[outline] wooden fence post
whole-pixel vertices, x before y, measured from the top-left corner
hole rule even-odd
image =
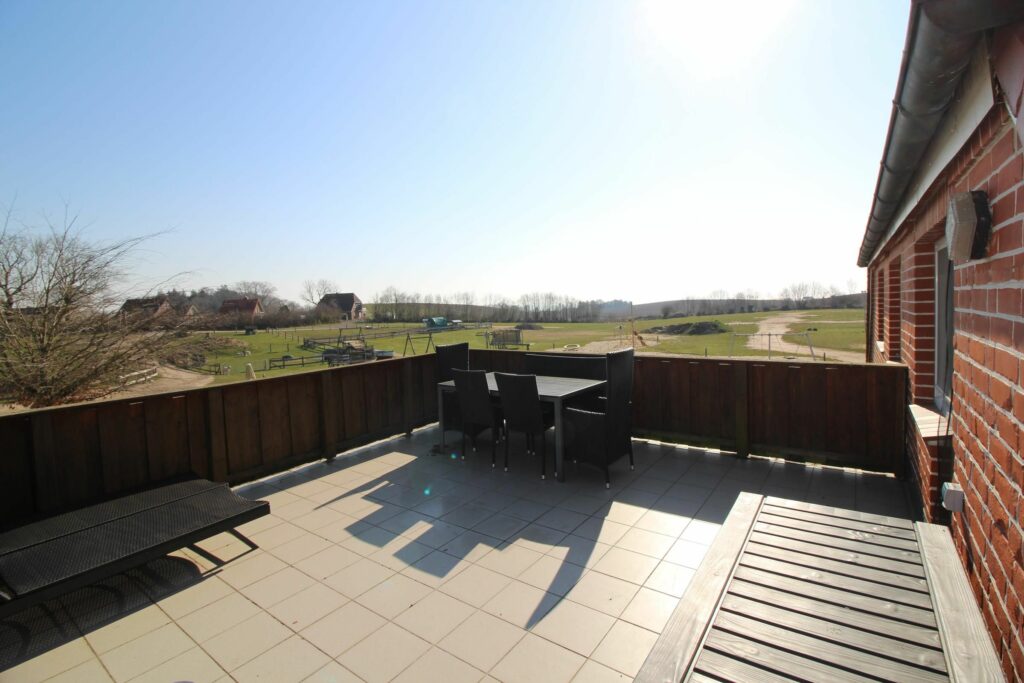
[[[748,364],[742,361],[734,361],[735,426],[735,444],[737,456],[745,458],[749,457],[748,392]]]

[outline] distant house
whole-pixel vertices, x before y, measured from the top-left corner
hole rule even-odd
[[[198,310],[195,305],[188,303],[183,303],[175,308],[175,312],[182,318],[188,320],[195,318],[198,314]]]
[[[361,300],[353,293],[331,293],[323,296],[316,307],[318,313],[336,312],[340,317],[341,320],[359,320],[365,318],[365,312]]]
[[[134,298],[128,299],[123,303],[120,312],[122,316],[137,319],[154,319],[168,314],[175,311],[169,300],[166,296],[156,296],[154,297]]]
[[[227,299],[223,301],[219,309],[219,314],[224,315],[236,316],[245,322],[250,323],[263,316],[265,312],[259,298],[252,298],[244,297],[239,299]]]

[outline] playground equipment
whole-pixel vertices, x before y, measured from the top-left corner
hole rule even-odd
[[[427,340],[423,353],[429,353],[432,346],[436,351],[436,346],[433,339],[433,332],[429,332],[426,334],[413,335],[412,333],[407,333],[406,338],[405,345],[403,349],[403,355],[409,355],[408,352],[411,348],[412,355],[416,355],[414,340]]]
[[[530,343],[523,341],[522,334],[522,330],[514,328],[509,329],[498,329],[485,334],[485,340],[488,348],[499,348],[503,349],[513,347],[513,348],[524,347],[529,351]]]

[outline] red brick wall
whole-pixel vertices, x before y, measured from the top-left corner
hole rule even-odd
[[[885,334],[886,356],[890,361],[900,361],[901,339],[901,278],[900,257],[896,256],[890,262],[887,271],[887,287],[885,292],[886,304],[886,319]]]
[[[908,477],[912,485],[912,490],[925,520],[929,522],[937,522],[945,519],[945,513],[941,507],[939,490],[941,483],[939,471],[938,447],[934,440],[926,442],[908,411],[906,435],[906,452],[908,460]]]
[[[885,246],[870,267],[869,283],[878,286],[879,278],[897,269],[901,274],[900,358],[908,365],[913,399],[924,405],[933,404],[934,364],[934,243],[942,233],[950,193],[972,190],[987,191],[993,215],[993,227],[985,257],[955,268],[954,364],[952,421],[953,478],[966,492],[965,511],[952,515],[951,531],[1009,679],[1024,679],[1024,556],[1021,549],[1024,520],[1024,436],[1024,303],[1024,159],[1021,142],[1005,104],[997,94],[997,102],[966,145],[929,190],[893,239]],[[935,458],[924,454],[917,434],[908,434],[908,451],[913,479],[929,516],[938,518]]]

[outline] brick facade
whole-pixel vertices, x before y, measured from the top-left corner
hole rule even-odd
[[[1017,106],[1004,98],[1008,88],[997,87],[996,103],[964,147],[939,176],[890,241],[876,254],[868,273],[875,318],[869,322],[872,338],[886,340],[886,353],[870,352],[875,361],[897,358],[908,365],[913,402],[933,406],[936,365],[935,276],[935,246],[943,234],[950,193],[978,190],[987,192],[992,212],[992,231],[985,256],[954,268],[954,351],[950,437],[953,461],[944,468],[966,491],[966,510],[950,516],[951,531],[1009,679],[1024,680],[1024,557],[1021,546],[1024,523],[1024,347],[1024,159],[1020,135],[1008,110]],[[910,461],[908,469],[927,520],[944,521],[946,514],[939,505],[939,485],[951,477],[940,469],[941,438],[925,441],[913,420],[908,420],[907,450]]]

